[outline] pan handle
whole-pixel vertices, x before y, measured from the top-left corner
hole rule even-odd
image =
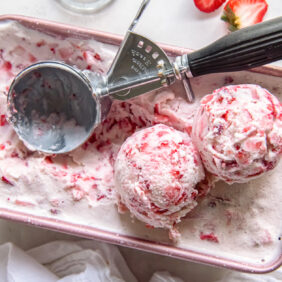
[[[223,37],[206,47],[187,55],[188,63],[190,68],[190,72],[189,76],[198,76],[211,73],[226,72],[244,70],[266,64],[277,60],[282,59],[282,16],[274,19],[248,27],[241,29]]]

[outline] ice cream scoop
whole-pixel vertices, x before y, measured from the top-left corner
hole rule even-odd
[[[119,194],[121,202],[126,206],[135,217],[151,226],[170,229],[184,216],[196,206],[198,198],[208,191],[203,191],[199,182],[205,178],[205,173],[198,153],[190,137],[186,134],[165,125],[159,124],[152,127],[146,128],[135,133],[126,140],[119,151],[115,164],[115,180],[116,188]]]
[[[9,119],[18,135],[31,149],[49,153],[63,153],[71,151],[86,141],[98,124],[107,116],[113,99],[124,100],[134,97],[155,89],[170,85],[177,79],[183,80],[189,101],[193,100],[188,78],[210,73],[242,70],[265,64],[282,58],[282,17],[237,31],[222,38],[207,47],[195,52],[178,57],[172,64],[163,50],[150,40],[133,32],[133,29],[149,1],[143,1],[139,11],[130,28],[107,75],[103,76],[87,71],[81,71],[73,67],[60,62],[41,62],[24,69],[14,80],[9,90],[8,100],[10,115]]]
[[[204,165],[206,169],[219,178],[229,183],[238,182],[246,182],[272,169],[277,165],[282,153],[282,107],[277,98],[261,87],[256,85],[245,84],[224,87],[216,90],[210,95],[204,97],[201,101],[200,107],[195,117],[192,134],[194,142],[198,149]]]

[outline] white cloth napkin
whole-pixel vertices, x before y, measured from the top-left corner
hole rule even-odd
[[[111,245],[95,242],[97,241],[81,241],[77,242],[59,241],[55,241],[30,250],[26,253],[34,258],[39,263],[44,265],[60,279],[56,280],[62,282],[73,282],[108,281],[119,282],[122,281],[137,281],[129,269],[124,259],[120,253],[117,247]]]
[[[128,267],[124,259],[119,251],[115,246],[88,240],[74,242],[72,241],[56,241],[37,247],[25,252],[11,243],[7,243],[0,246],[0,281],[3,282],[93,282],[138,282]],[[172,276],[167,272],[156,272],[152,277],[150,282],[182,282],[183,280]]]

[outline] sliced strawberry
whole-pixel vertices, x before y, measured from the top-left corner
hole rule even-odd
[[[208,13],[212,12],[219,8],[226,0],[194,0],[195,5],[200,11]]]
[[[268,6],[267,2],[264,0],[229,0],[224,8],[224,12],[221,19],[225,21],[229,24],[229,30],[233,31],[242,28],[258,23],[262,21],[265,14],[267,12]]]

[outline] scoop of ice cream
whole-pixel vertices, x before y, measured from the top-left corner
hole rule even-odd
[[[282,106],[276,98],[266,90],[256,85],[245,84],[245,85],[228,86],[216,90],[210,95],[203,98],[200,106],[194,120],[192,136],[201,156],[203,163],[207,170],[219,178],[229,183],[238,182],[245,182],[264,173],[274,168],[278,162],[282,152]]]
[[[119,151],[115,164],[115,181],[117,190],[120,196],[120,200],[130,211],[135,217],[151,226],[172,229],[175,223],[179,222],[180,218],[184,216],[197,205],[197,198],[202,193],[201,188],[196,185],[205,177],[204,170],[199,157],[198,153],[189,136],[166,125],[159,124],[152,127],[146,128],[135,133],[126,140]]]

